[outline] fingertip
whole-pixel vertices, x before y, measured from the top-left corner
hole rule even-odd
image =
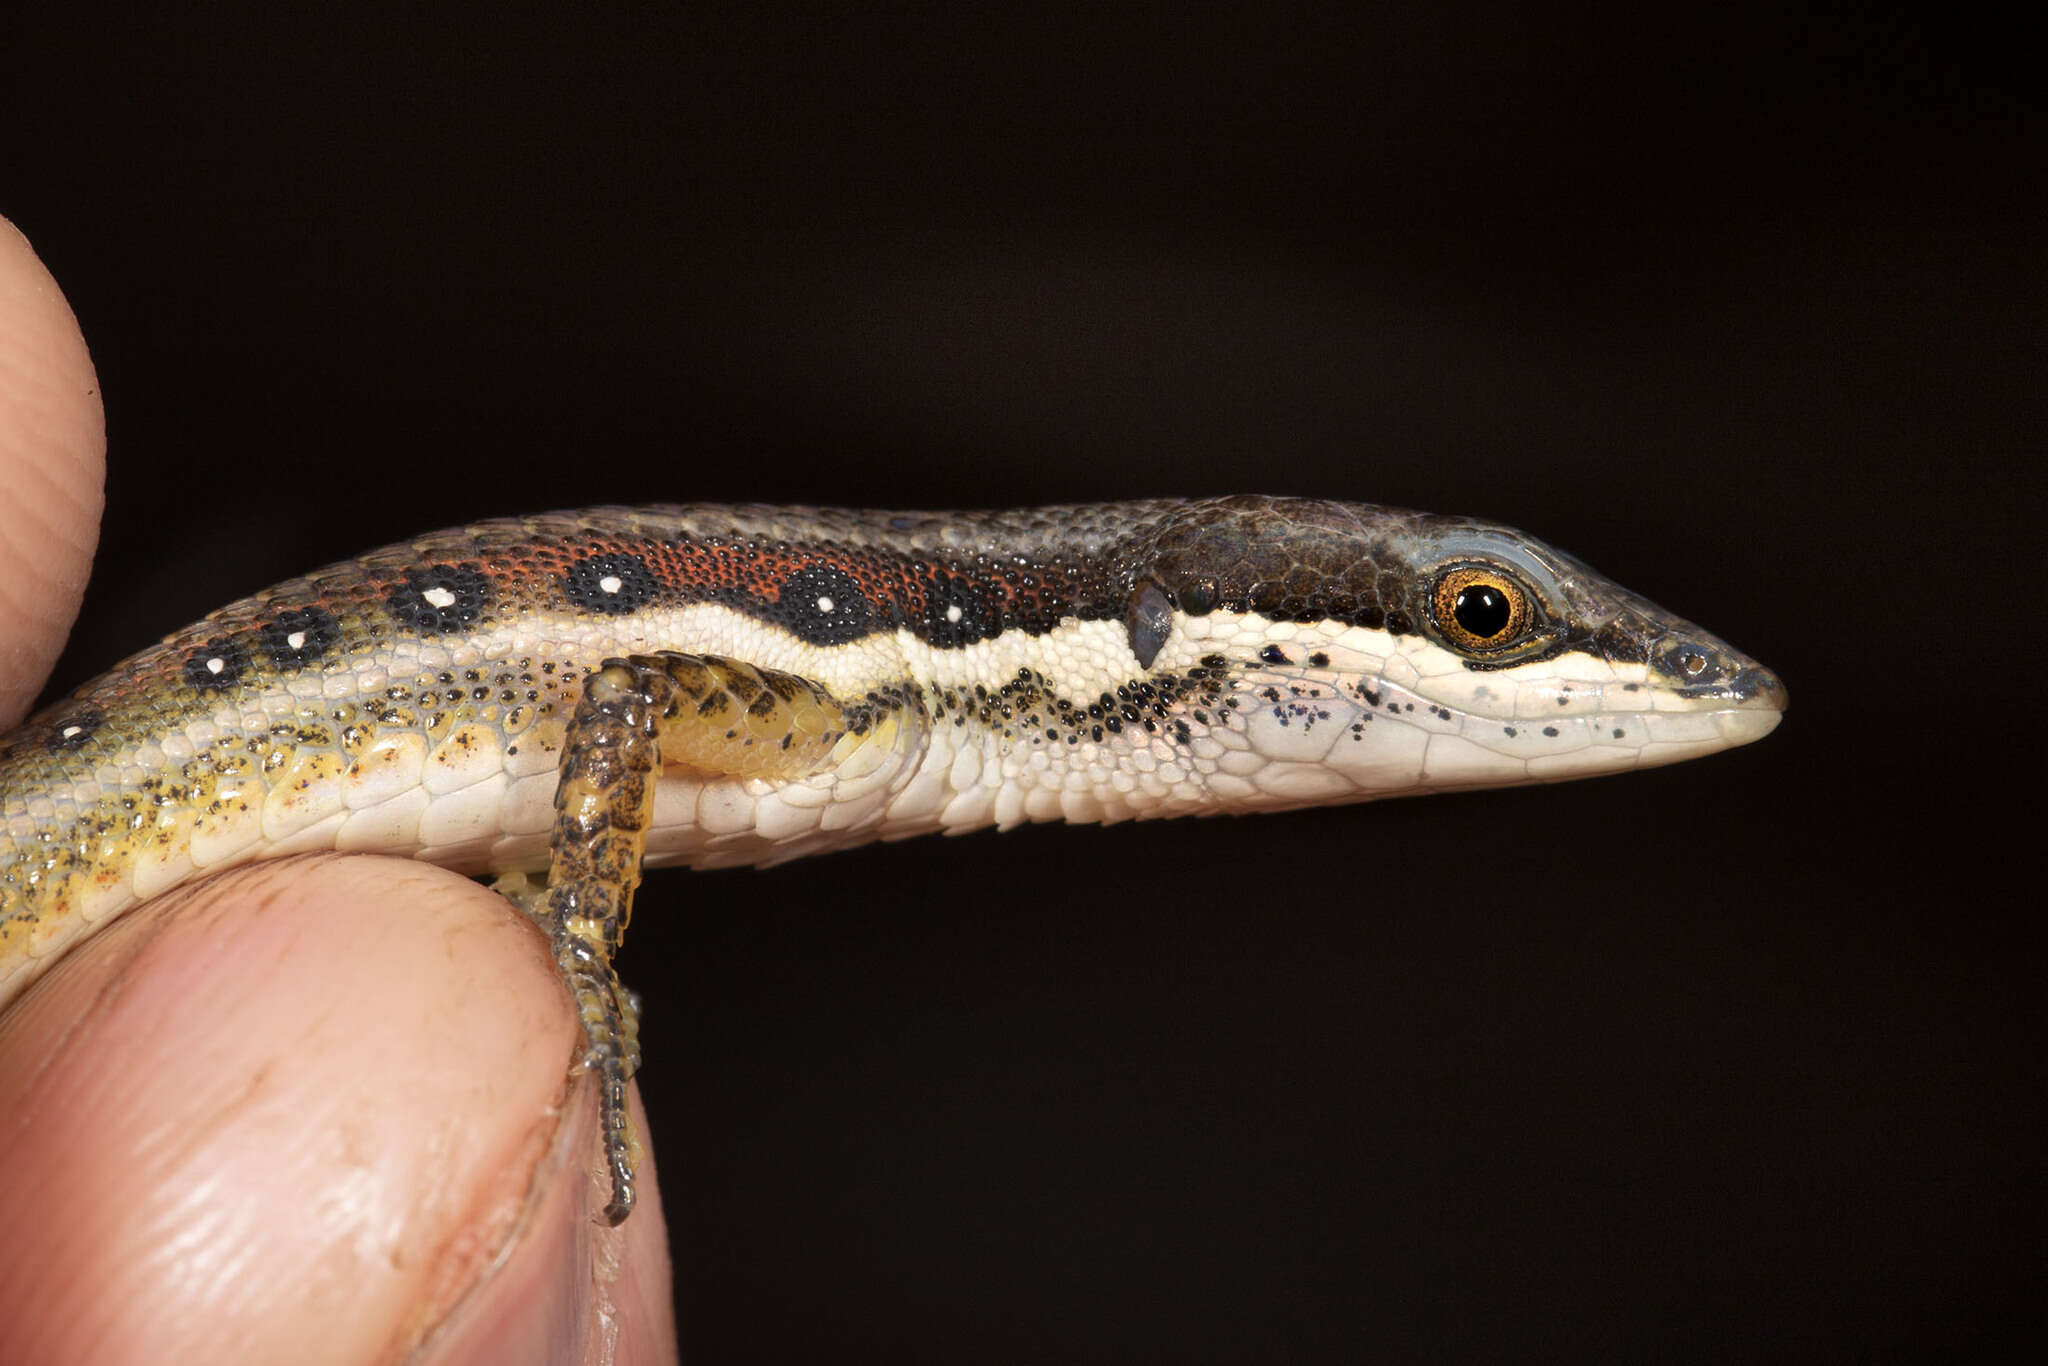
[[[0,485],[9,495],[0,502],[0,727],[17,720],[40,689],[75,616],[89,572],[103,501],[105,422],[96,374],[80,328],[58,285],[19,229],[0,217]]]
[[[597,1088],[586,1077],[576,1086],[549,1173],[540,1180],[524,1231],[507,1245],[504,1258],[452,1312],[422,1350],[420,1360],[440,1366],[499,1365],[510,1362],[670,1363],[677,1360],[671,1271],[659,1192],[651,1159],[639,1169],[639,1205],[620,1227],[608,1226],[601,1213],[610,1196],[609,1178],[598,1155]],[[635,1125],[645,1126],[636,1087],[628,1093]]]
[[[579,1042],[574,1016],[540,936],[485,889],[436,869],[391,860],[327,857],[257,865],[138,910],[91,941],[36,986],[0,1028],[0,1115],[10,1115],[8,1180],[0,1184],[0,1227],[38,1229],[39,1237],[0,1245],[0,1359],[79,1359],[121,1344],[155,1360],[204,1359],[209,1346],[233,1340],[249,1359],[293,1359],[311,1341],[340,1360],[408,1349],[513,1262],[557,1197],[588,1201],[580,1164],[596,1147],[563,1148],[565,1072]],[[628,1223],[626,1237],[659,1235],[658,1200]]]

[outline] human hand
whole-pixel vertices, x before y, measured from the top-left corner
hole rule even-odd
[[[642,1166],[639,1211],[616,1231],[598,1220],[610,1192],[597,1157],[594,1090],[580,1075],[564,1082],[582,1035],[542,936],[493,893],[440,869],[395,859],[323,855],[253,864],[142,904],[69,954],[0,1018],[0,1361],[388,1361],[655,1361],[676,1359],[665,1232],[651,1158]],[[104,430],[92,364],[67,305],[25,240],[0,219],[0,731],[19,721],[61,647],[86,579],[99,513]]]

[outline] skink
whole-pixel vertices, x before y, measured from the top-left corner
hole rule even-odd
[[[374,850],[490,875],[545,929],[580,1011],[601,1091],[614,1223],[634,1200],[624,1085],[637,1060],[631,1007],[611,968],[643,864],[754,865],[931,831],[1258,811],[1590,776],[1691,758],[1761,738],[1778,724],[1787,695],[1776,675],[1725,644],[1511,527],[1375,506],[1273,496],[937,513],[701,505],[551,513],[442,531],[330,566],[225,607],[47,707],[0,743],[0,1006],[78,941],[134,904],[223,867],[305,850]]]

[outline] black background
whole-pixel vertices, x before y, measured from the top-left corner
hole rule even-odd
[[[686,1360],[1103,1361],[1970,1356],[2036,1324],[2043,1272],[2042,1113],[2038,820],[2009,792],[2040,772],[2043,117],[2014,34],[1855,6],[1466,6],[1382,15],[1335,5],[1219,11],[616,10],[524,21],[485,8],[398,28],[323,9],[265,27],[211,20],[14,22],[0,97],[0,206],[26,230],[73,300],[105,384],[112,458],[103,557],[57,685],[67,686],[230,597],[364,547],[479,516],[606,501],[753,499],[947,507],[1261,489],[1495,515],[1569,548],[1781,670],[1794,708],[1768,742],[1705,762],[1593,784],[1241,820],[923,840],[758,872],[656,878],[622,966],[648,998],[648,1069]]]

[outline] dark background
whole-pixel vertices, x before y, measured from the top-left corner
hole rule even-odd
[[[264,583],[436,524],[594,501],[757,499],[946,507],[1262,489],[1495,515],[1567,547],[1780,669],[1795,705],[1769,741],[1710,761],[1594,784],[1252,819],[925,840],[757,872],[656,878],[622,967],[648,998],[648,1073],[689,1361],[1967,1358],[2038,1325],[2043,1266],[2041,933],[2039,819],[2010,792],[2040,773],[2043,112],[2016,34],[1859,6],[1469,6],[1376,16],[1349,6],[865,14],[695,6],[519,21],[478,8],[416,28],[351,23],[333,10],[253,29],[222,20],[12,21],[0,100],[0,199],[69,291],[101,371],[112,445],[105,551],[59,686]]]

